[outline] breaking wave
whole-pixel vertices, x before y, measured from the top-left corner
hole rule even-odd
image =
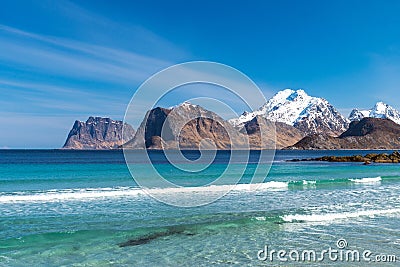
[[[137,196],[143,196],[149,194],[163,194],[190,193],[194,192],[207,194],[208,193],[223,191],[251,191],[276,190],[317,189],[320,187],[339,185],[363,184],[368,185],[380,184],[383,179],[380,176],[371,178],[356,178],[352,179],[344,178],[337,179],[317,180],[281,181],[270,181],[262,183],[252,184],[220,185],[213,185],[193,187],[156,188],[147,189],[143,190],[137,187],[94,188],[74,189],[58,189],[43,191],[24,191],[0,194],[0,203],[17,202],[47,202],[56,201],[79,200]],[[388,180],[398,180],[399,177],[393,178],[393,177]]]
[[[311,214],[307,215],[303,214],[285,215],[281,217],[284,222],[324,222],[328,221],[341,220],[353,218],[364,217],[372,217],[382,215],[387,215],[391,214],[400,213],[400,209],[396,209],[380,210],[370,210],[351,212],[334,213],[316,214]]]

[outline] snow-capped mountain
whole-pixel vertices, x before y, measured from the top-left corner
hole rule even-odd
[[[389,105],[386,104],[382,102],[377,102],[373,108],[369,110],[363,110],[353,109],[349,116],[349,120],[352,121],[358,121],[365,117],[380,118],[386,118],[391,120],[398,124],[400,124],[400,112],[395,109]]]
[[[281,122],[291,125],[308,134],[323,133],[334,135],[339,135],[347,129],[349,121],[338,112],[329,102],[322,98],[309,96],[304,90],[298,90],[286,89],[279,92],[265,104],[257,110],[243,113],[240,117],[229,121],[234,126],[239,127],[256,116],[260,115],[272,121]]]
[[[192,104],[192,103],[188,101],[185,101],[181,103],[173,106],[168,107],[168,109],[183,108],[195,108],[199,106],[195,104]]]

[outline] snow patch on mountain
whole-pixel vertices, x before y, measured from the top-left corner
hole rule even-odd
[[[363,110],[353,109],[349,116],[349,120],[352,121],[358,121],[365,117],[380,118],[386,118],[391,120],[398,124],[400,124],[400,112],[395,109],[389,105],[382,102],[377,102],[373,108],[368,110]]]
[[[193,104],[188,101],[185,101],[181,103],[173,106],[168,107],[168,109],[183,108],[195,108],[199,106],[194,104]]]

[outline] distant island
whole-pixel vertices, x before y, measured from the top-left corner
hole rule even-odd
[[[124,141],[122,134],[122,130],[126,131],[126,136],[133,138],[135,132],[131,125],[125,124],[121,121],[116,121],[109,118],[94,117],[90,117],[84,122],[76,120],[73,125],[73,126],[68,135],[63,147],[65,149],[116,149],[130,139]]]
[[[245,112],[236,119],[225,120],[212,111],[207,110],[200,106],[186,103],[170,108],[158,107],[148,111],[136,132],[131,125],[108,118],[90,117],[86,122],[75,121],[64,145],[63,149],[118,149],[124,147],[132,149],[197,149],[201,146],[206,149],[239,149],[246,146],[247,138],[250,148],[255,150],[264,149],[284,149],[388,149],[393,150],[400,149],[400,113],[389,105],[379,102],[370,110],[362,110],[354,109],[348,118],[343,117],[326,99],[308,96],[303,90],[296,90],[287,89],[279,92],[265,104],[253,112]],[[165,135],[161,137],[161,131],[164,124]],[[125,140],[122,134],[123,128],[125,132]],[[273,133],[276,128],[276,137]],[[181,122],[187,122],[184,126]]]

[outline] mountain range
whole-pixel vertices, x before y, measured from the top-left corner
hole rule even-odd
[[[325,99],[316,97],[310,96],[303,90],[286,89],[279,92],[257,110],[250,112],[245,112],[239,117],[226,121],[217,114],[198,105],[194,105],[186,102],[170,108],[164,108],[158,107],[148,111],[136,133],[130,125],[125,124],[121,121],[114,121],[108,118],[90,117],[86,123],[76,121],[65,143],[64,148],[80,149],[109,149],[121,147],[136,149],[199,149],[199,147],[206,149],[238,149],[245,148],[247,138],[251,149],[273,149],[276,143],[276,148],[304,149],[387,148],[399,147],[395,137],[397,133],[396,127],[400,127],[400,113],[389,105],[379,102],[371,110],[362,110],[354,109],[350,114],[349,118],[345,118],[338,110]],[[128,140],[122,140],[122,128],[127,131]],[[395,134],[390,138],[384,138],[387,133]],[[371,132],[364,129],[375,129]],[[276,137],[273,133],[276,128]]]
[[[244,148],[245,141],[244,136],[225,120],[213,112],[207,110],[198,105],[194,105],[189,103],[184,103],[169,109],[157,107],[147,112],[133,139],[127,142],[123,147],[135,149],[197,149],[201,147],[205,149],[231,149],[231,143],[238,148]]]

